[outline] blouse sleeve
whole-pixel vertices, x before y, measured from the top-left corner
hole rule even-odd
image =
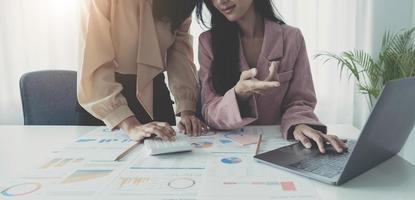
[[[324,133],[326,133],[326,126],[320,123],[314,112],[315,107],[317,102],[308,58],[304,39],[300,31],[298,29],[298,53],[294,68],[294,74],[287,92],[283,99],[282,108],[283,114],[281,124],[282,133],[285,138],[292,138],[293,129],[294,129],[296,125],[303,124],[309,125],[311,127]]]
[[[191,18],[188,18],[175,32],[176,36],[174,44],[168,49],[167,56],[167,71],[170,89],[175,99],[176,105],[176,111],[177,115],[184,111],[196,111],[196,104],[198,96],[198,80],[196,72],[196,68],[193,61],[193,50],[192,43],[193,37],[189,34],[189,30],[191,23]]]
[[[81,106],[95,117],[103,121],[108,127],[113,128],[117,126],[120,122],[129,117],[134,115],[132,111],[128,107],[126,99],[121,95],[122,85],[115,81],[115,69],[116,65],[114,61],[115,55],[110,29],[111,24],[110,19],[111,0],[92,0],[87,8],[87,14],[83,16],[83,25],[84,23],[83,37],[84,41],[82,62],[78,77],[78,99]]]

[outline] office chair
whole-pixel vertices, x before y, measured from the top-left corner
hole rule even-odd
[[[55,70],[50,70],[46,71],[40,71],[27,73],[22,76],[20,80],[20,88],[22,104],[24,116],[24,125],[83,125],[90,126],[103,125],[103,123],[91,115],[78,104],[77,97],[77,74],[75,71]]]

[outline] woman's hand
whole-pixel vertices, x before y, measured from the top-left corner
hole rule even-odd
[[[338,153],[342,153],[347,148],[346,144],[346,140],[339,139],[337,136],[333,135],[327,135],[308,126],[304,124],[301,124],[296,126],[293,135],[294,133],[294,139],[301,142],[305,148],[311,148],[312,146],[310,139],[312,139],[317,145],[321,153],[325,153],[325,143],[330,143]]]
[[[178,128],[183,131],[188,135],[191,136],[199,136],[204,132],[208,130],[206,124],[202,122],[199,118],[196,117],[194,112],[192,111],[184,111],[182,112],[181,113],[181,119],[178,125]]]
[[[257,71],[255,68],[245,71],[242,72],[239,82],[236,84],[235,88],[235,92],[239,100],[244,100],[248,99],[251,95],[256,94],[262,95],[265,91],[270,89],[279,87],[280,83],[275,80],[276,75],[278,68],[278,62],[272,62],[270,67],[269,68],[269,74],[267,78],[263,81],[261,81],[255,78],[257,75]]]
[[[162,122],[152,122],[145,124],[140,124],[136,118],[134,117],[129,117],[120,123],[119,127],[125,132],[126,132],[130,139],[134,140],[135,141],[141,141],[146,138],[152,137],[154,135],[163,139],[164,140],[174,140],[176,134],[174,130],[168,123]]]

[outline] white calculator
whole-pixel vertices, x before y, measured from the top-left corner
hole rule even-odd
[[[157,155],[171,153],[179,152],[192,151],[192,146],[189,141],[187,137],[187,136],[179,134],[176,135],[176,140],[174,141],[167,141],[163,140],[160,138],[153,138],[144,140],[144,145],[150,155]]]

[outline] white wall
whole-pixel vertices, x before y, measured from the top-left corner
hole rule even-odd
[[[381,43],[383,35],[386,30],[394,31],[398,31],[404,28],[408,28],[412,26],[412,18],[415,17],[415,5],[414,0],[396,0],[392,1],[388,0],[359,0],[358,3],[359,11],[358,9],[357,26],[357,37],[356,48],[367,51],[376,57],[381,47]],[[355,103],[354,106],[354,125],[361,129],[370,113],[366,100],[366,96],[360,95],[356,95],[354,99]]]
[[[415,26],[415,1],[411,2],[413,3],[413,20],[412,25]]]
[[[357,31],[358,35],[356,48],[365,50],[376,56],[380,50],[383,33],[387,30],[394,31],[398,31],[404,28],[409,28],[415,24],[415,5],[414,0],[396,0],[392,1],[388,0],[359,0],[358,5],[360,8],[358,12]],[[356,95],[354,99],[354,125],[359,128],[362,128],[370,112],[366,102],[366,96],[360,95]],[[400,155],[407,160],[415,165],[415,129],[410,136]]]
[[[405,158],[414,165],[415,165],[415,126],[414,128],[402,152],[401,151],[401,156]],[[413,6],[412,15],[413,16],[412,21],[412,27],[415,27],[415,1],[412,1]]]
[[[79,51],[79,45],[78,41],[79,31],[79,2],[84,0],[0,0],[0,95],[0,124],[23,124],[23,118],[19,86],[19,80],[22,74],[26,72],[49,69],[58,69],[77,70]]]
[[[82,0],[41,0],[37,1],[27,0],[18,0],[14,1],[0,1],[0,48],[0,79],[4,80],[0,86],[1,94],[8,94],[0,98],[0,124],[22,124],[22,119],[18,83],[18,79],[21,75],[16,68],[24,70],[38,70],[47,67],[59,66],[68,69],[76,69],[78,52],[77,47],[77,18],[73,17],[77,15],[76,2]],[[350,15],[350,19],[356,18],[355,13],[349,13],[350,5],[337,7],[333,10],[327,10],[331,4],[342,2],[349,2],[349,0],[336,1],[326,0],[301,1],[285,0],[275,0],[281,11],[290,24],[301,28],[307,40],[307,44],[311,58],[314,53],[312,49],[330,50],[325,47],[329,40],[325,41],[322,37],[316,38],[310,34],[316,27],[325,23],[334,26],[328,20],[336,15]],[[356,23],[361,23],[360,29],[355,31],[362,37],[356,38],[357,47],[367,47],[371,49],[377,48],[371,45],[376,42],[383,31],[376,32],[377,36],[372,38],[371,23],[379,23],[385,25],[392,24],[394,28],[400,27],[408,23],[400,20],[408,16],[415,26],[415,3],[411,0],[358,0],[359,4],[369,7],[358,13]],[[354,105],[362,105],[354,107],[355,115],[346,117],[341,113],[335,113],[335,117],[328,116],[323,118],[331,120],[327,123],[338,122],[346,122],[353,120],[354,124],[361,127],[367,117],[368,112],[363,112],[366,108],[364,98],[351,98],[349,102],[354,102]],[[195,22],[190,29],[195,36],[194,47],[197,55],[198,34],[204,30]],[[355,42],[349,40],[341,40],[342,44],[336,51],[353,48]],[[317,19],[317,17],[326,18],[317,24],[308,23],[307,19]],[[337,81],[338,76],[333,76],[333,80],[326,80],[316,84],[324,88],[325,82]],[[350,22],[340,21],[335,26],[350,26]],[[313,67],[317,70],[335,70],[330,67]],[[372,12],[373,5],[378,6],[380,11]],[[319,107],[319,112],[324,113],[328,108]],[[381,30],[383,27],[376,25],[374,29]],[[328,91],[319,90],[321,96]],[[48,52],[54,52],[54,56],[50,57]],[[353,44],[350,48],[345,43]],[[331,38],[337,34],[329,34]],[[339,28],[332,28],[339,32]],[[321,9],[322,13],[315,10]],[[47,8],[41,5],[48,5]],[[347,84],[343,84],[347,89]],[[383,13],[391,13],[388,15]],[[328,99],[324,101],[332,101]]]

